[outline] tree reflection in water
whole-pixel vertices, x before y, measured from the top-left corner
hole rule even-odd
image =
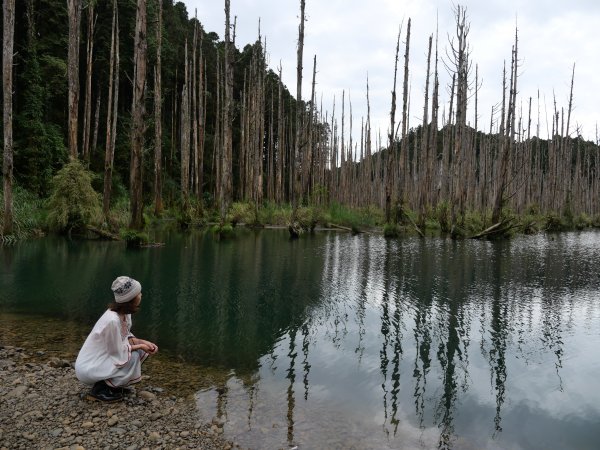
[[[520,413],[568,431],[570,423],[551,407],[568,405],[570,418],[600,419],[593,391],[585,398],[576,383],[593,384],[588,378],[580,377],[572,358],[585,363],[577,348],[598,342],[598,278],[594,263],[600,255],[600,244],[567,235],[563,240],[536,237],[501,243],[420,239],[386,240],[378,236],[317,235],[287,243],[270,235],[249,233],[234,243],[212,241],[210,236],[189,234],[180,238],[179,244],[148,252],[126,252],[107,244],[85,249],[85,245],[61,242],[49,249],[51,240],[7,250],[0,259],[3,268],[1,308],[20,310],[26,307],[91,324],[105,303],[105,290],[115,275],[133,266],[144,285],[144,306],[136,320],[134,329],[160,343],[163,350],[172,352],[177,360],[222,370],[212,389],[198,394],[200,408],[205,408],[207,416],[224,419],[226,431],[248,447],[308,446],[328,448],[327,434],[338,446],[379,448],[405,446],[450,448],[461,445],[523,447],[518,438]],[[80,283],[64,283],[75,274]],[[582,368],[593,374],[593,364]]]

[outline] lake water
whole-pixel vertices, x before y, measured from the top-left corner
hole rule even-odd
[[[143,308],[134,318],[134,332],[160,344],[164,379],[193,393],[202,420],[224,419],[225,436],[250,448],[348,449],[433,449],[600,449],[600,232],[588,232],[518,237],[506,242],[456,241],[435,238],[387,240],[380,236],[322,232],[290,242],[286,230],[241,231],[236,239],[218,242],[207,232],[161,234],[165,247],[133,251],[116,242],[87,242],[50,238],[0,248],[0,313],[26,322],[34,314],[50,321],[52,328],[74,329],[70,345],[76,348],[111,299],[110,284],[117,275],[129,274],[143,284]],[[198,370],[212,375],[199,381]],[[179,369],[169,376],[169,365]]]

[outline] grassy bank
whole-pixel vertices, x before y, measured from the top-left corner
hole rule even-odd
[[[251,202],[237,202],[232,204],[228,212],[225,226],[214,228],[214,224],[220,224],[219,211],[199,202],[193,202],[185,213],[177,206],[165,209],[159,218],[153,214],[153,205],[147,205],[144,216],[146,228],[143,232],[127,230],[130,215],[128,198],[123,196],[114,201],[107,220],[101,215],[99,196],[98,202],[90,205],[89,195],[86,204],[77,204],[77,200],[58,201],[56,196],[49,199],[41,199],[17,186],[14,190],[14,234],[5,236],[0,234],[0,243],[7,244],[57,231],[62,232],[90,227],[138,244],[149,241],[148,231],[160,224],[168,222],[181,229],[211,226],[216,232],[230,235],[237,226],[255,227],[274,226],[286,227],[291,223],[292,207],[288,204],[278,205],[266,203],[257,207]],[[357,232],[380,232],[389,237],[415,234],[430,235],[449,235],[455,238],[468,238],[482,234],[485,238],[506,238],[518,233],[529,234],[544,232],[555,232],[600,227],[600,216],[592,217],[585,214],[574,215],[569,210],[543,214],[534,205],[521,215],[505,210],[502,215],[500,232],[486,234],[486,230],[498,224],[492,223],[491,212],[468,211],[451,223],[450,208],[446,202],[430,209],[422,219],[416,212],[406,209],[391,212],[395,223],[386,223],[383,210],[376,207],[352,208],[335,203],[325,206],[302,206],[297,211],[297,223],[306,230],[332,227]],[[3,205],[0,205],[0,224],[4,220]]]

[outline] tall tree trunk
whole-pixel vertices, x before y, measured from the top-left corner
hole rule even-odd
[[[278,118],[277,141],[276,173],[275,192],[275,200],[277,204],[281,204],[284,200],[284,163],[286,151],[285,146],[285,130],[283,93],[282,70],[281,66],[279,67],[278,86]]]
[[[147,38],[146,34],[147,20],[146,0],[137,0],[136,23],[134,41],[134,66],[132,112],[131,147],[131,167],[130,174],[131,216],[130,229],[141,230],[143,226],[142,169],[142,155],[144,144],[144,124],[145,106],[144,102],[145,96],[146,74]]]
[[[200,96],[198,116],[199,120],[199,152],[198,156],[199,160],[198,172],[197,197],[201,200],[199,205],[203,205],[202,198],[203,194],[204,172],[204,156],[205,140],[206,118],[206,109],[207,89],[205,80],[206,68],[206,64],[203,57],[202,46],[202,36],[201,34],[200,45],[200,56],[199,79],[199,94]]]
[[[198,128],[197,111],[198,97],[196,73],[197,73],[197,64],[198,30],[197,11],[195,15],[194,26],[193,44],[192,55],[192,62],[190,78],[190,94],[191,98],[190,107],[190,116],[192,132],[192,143],[191,147],[193,152],[193,163],[191,166],[193,176],[191,183],[193,193],[197,192],[198,174]]]
[[[230,205],[232,197],[232,144],[233,132],[232,128],[233,112],[233,66],[230,29],[230,0],[225,0],[225,17],[226,15],[225,30],[224,65],[224,72],[225,86],[223,112],[223,131],[224,135],[223,146],[223,154],[221,160],[221,185],[219,201],[221,224],[225,224],[226,215]]]
[[[430,171],[431,167],[430,162],[432,150],[430,146],[429,137],[428,112],[429,102],[430,68],[431,64],[432,46],[432,42],[433,36],[431,35],[428,42],[428,50],[426,76],[425,92],[421,136],[421,154],[424,159],[425,169],[425,173],[418,188],[419,204],[419,214],[418,223],[421,228],[424,228],[425,224],[427,203],[426,198],[429,188],[431,172]]]
[[[87,51],[86,60],[86,79],[85,90],[84,111],[83,134],[83,146],[82,153],[83,159],[86,165],[89,165],[90,153],[91,126],[92,106],[92,71],[94,40],[95,17],[94,16],[94,2],[89,2],[88,9],[87,45],[86,46]]]
[[[163,208],[162,193],[162,77],[161,73],[162,32],[162,0],[158,0],[158,21],[156,27],[156,66],[154,70],[154,111],[155,135],[154,176],[154,202],[155,208],[154,212],[158,217],[162,212]]]
[[[117,0],[113,0],[113,12],[111,38],[110,65],[109,72],[109,82],[107,106],[106,136],[105,149],[104,181],[103,198],[103,213],[107,222],[109,213],[112,182],[112,178],[116,133],[118,102],[119,68],[119,38],[118,15]]]
[[[183,212],[189,211],[190,165],[190,86],[188,52],[187,40],[186,39],[184,54],[184,82],[181,97],[180,119],[181,145],[181,184],[182,206]]]
[[[68,31],[68,130],[68,144],[70,157],[74,159],[78,157],[78,128],[79,90],[79,58],[80,28],[82,4],[81,0],[67,0],[69,24]]]
[[[304,41],[305,5],[305,0],[300,0],[300,19],[298,40],[297,53],[297,67],[296,112],[296,126],[294,144],[293,173],[294,173],[293,179],[292,208],[292,222],[295,222],[297,218],[297,210],[302,197],[300,182],[302,161],[301,160],[301,144],[303,117],[302,92],[303,53]]]
[[[506,123],[504,120],[504,110],[499,137],[501,141],[500,144],[500,159],[499,186],[496,195],[492,217],[494,223],[501,221],[502,209],[505,199],[505,193],[508,182],[508,171],[514,140],[515,132],[516,94],[517,90],[518,66],[518,33],[515,29],[515,42],[512,52],[512,58],[510,82],[509,100]],[[502,129],[505,123],[506,131]],[[505,75],[503,82],[505,86]],[[504,93],[503,95],[503,106],[504,104]]]
[[[4,213],[3,234],[8,235],[13,233],[13,201],[12,197],[13,175],[13,133],[12,120],[13,114],[12,101],[13,85],[12,81],[15,13],[15,0],[4,0],[3,3],[3,118],[3,135],[4,139],[3,154],[3,183]]]
[[[408,95],[409,87],[408,83],[409,75],[409,55],[410,45],[411,19],[409,18],[407,26],[406,43],[405,47],[404,62],[403,93],[402,127],[400,165],[399,169],[400,171],[399,181],[398,185],[400,189],[397,200],[401,204],[405,199],[409,184],[409,170],[408,147]]]
[[[396,170],[394,166],[395,156],[396,152],[395,125],[396,99],[397,72],[399,56],[399,47],[401,35],[401,26],[398,32],[395,56],[393,85],[390,117],[390,127],[388,137],[388,150],[387,179],[384,180],[385,186],[385,217],[386,223],[391,223],[391,212],[392,194],[394,182],[394,174]]]
[[[92,139],[90,151],[91,155],[95,153],[97,146],[97,142],[99,127],[100,112],[101,100],[101,93],[99,88],[97,88],[98,94],[96,99],[96,103],[94,117],[94,125],[92,135]]]

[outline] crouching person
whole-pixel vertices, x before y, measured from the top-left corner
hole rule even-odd
[[[157,353],[158,347],[153,343],[135,337],[130,331],[132,326],[131,315],[139,311],[142,298],[141,285],[138,281],[126,276],[120,276],[112,284],[112,289],[114,296],[114,302],[110,303],[107,310],[96,323],[82,346],[75,363],[75,370],[77,378],[83,383],[92,387],[88,399],[106,402],[113,402],[122,400],[125,387],[141,380],[141,364],[148,356]]]

